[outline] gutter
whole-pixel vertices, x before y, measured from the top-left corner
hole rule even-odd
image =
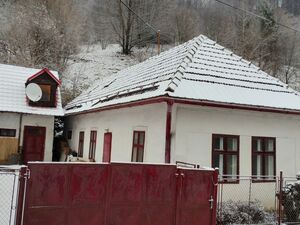
[[[19,125],[18,136],[18,154],[20,158],[19,159],[19,164],[21,161],[21,156],[22,152],[21,139],[22,123],[23,117],[23,113],[20,113]]]
[[[106,106],[101,108],[82,111],[80,112],[69,113],[65,113],[65,116],[70,116],[86,114],[111,110],[130,107],[141,106],[143,105],[159,103],[171,101],[174,103],[183,104],[195,105],[212,107],[232,109],[235,109],[251,111],[266,112],[284,114],[300,115],[300,110],[294,110],[282,108],[275,108],[262,106],[250,105],[245,105],[233,103],[225,103],[213,101],[203,100],[197,100],[189,99],[174,97],[169,97],[167,94],[162,96],[156,97],[148,99],[137,100],[132,102],[115,104],[115,105]]]
[[[171,129],[172,117],[173,103],[175,103],[171,100],[166,100],[167,105],[166,122],[166,129],[165,146],[165,163],[170,163],[171,159]]]

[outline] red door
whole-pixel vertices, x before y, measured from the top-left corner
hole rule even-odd
[[[43,161],[44,157],[45,141],[46,128],[44,127],[24,126],[23,148],[23,162],[26,163],[29,161]]]
[[[104,134],[104,138],[103,153],[103,162],[110,162],[111,160],[111,149],[112,137],[112,133],[110,132],[108,132]]]

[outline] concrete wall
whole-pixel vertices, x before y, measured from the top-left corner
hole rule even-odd
[[[112,133],[112,150],[111,161],[127,162],[131,161],[133,134],[134,130],[146,131],[145,143],[144,160],[146,162],[152,162],[163,163],[165,154],[165,136],[166,114],[166,103],[156,103],[158,104],[140,106],[129,108],[119,109],[72,116],[67,117],[65,131],[72,130],[72,138],[69,142],[71,149],[77,151],[79,142],[79,131],[85,131],[83,158],[88,159],[90,136],[90,130],[97,130],[97,139],[95,159],[98,162],[102,162],[104,133],[108,131]]]
[[[23,142],[23,134],[24,126],[39,126],[46,127],[46,133],[45,148],[44,161],[52,161],[52,149],[53,145],[54,125],[54,116],[44,116],[27,114],[23,114],[22,124],[21,137],[21,146]],[[1,128],[5,128],[16,129],[16,137],[14,138],[18,139],[19,135],[19,130],[20,114],[16,113],[0,113],[0,126]]]

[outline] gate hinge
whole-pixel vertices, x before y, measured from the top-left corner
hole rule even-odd
[[[30,169],[28,168],[26,168],[26,170],[24,174],[23,175],[24,178],[28,180],[29,178],[30,180],[30,174],[31,176],[30,171]]]

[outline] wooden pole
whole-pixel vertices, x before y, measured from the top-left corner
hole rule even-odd
[[[157,47],[158,55],[159,55],[161,51],[160,40],[160,30],[158,30],[157,33]]]

